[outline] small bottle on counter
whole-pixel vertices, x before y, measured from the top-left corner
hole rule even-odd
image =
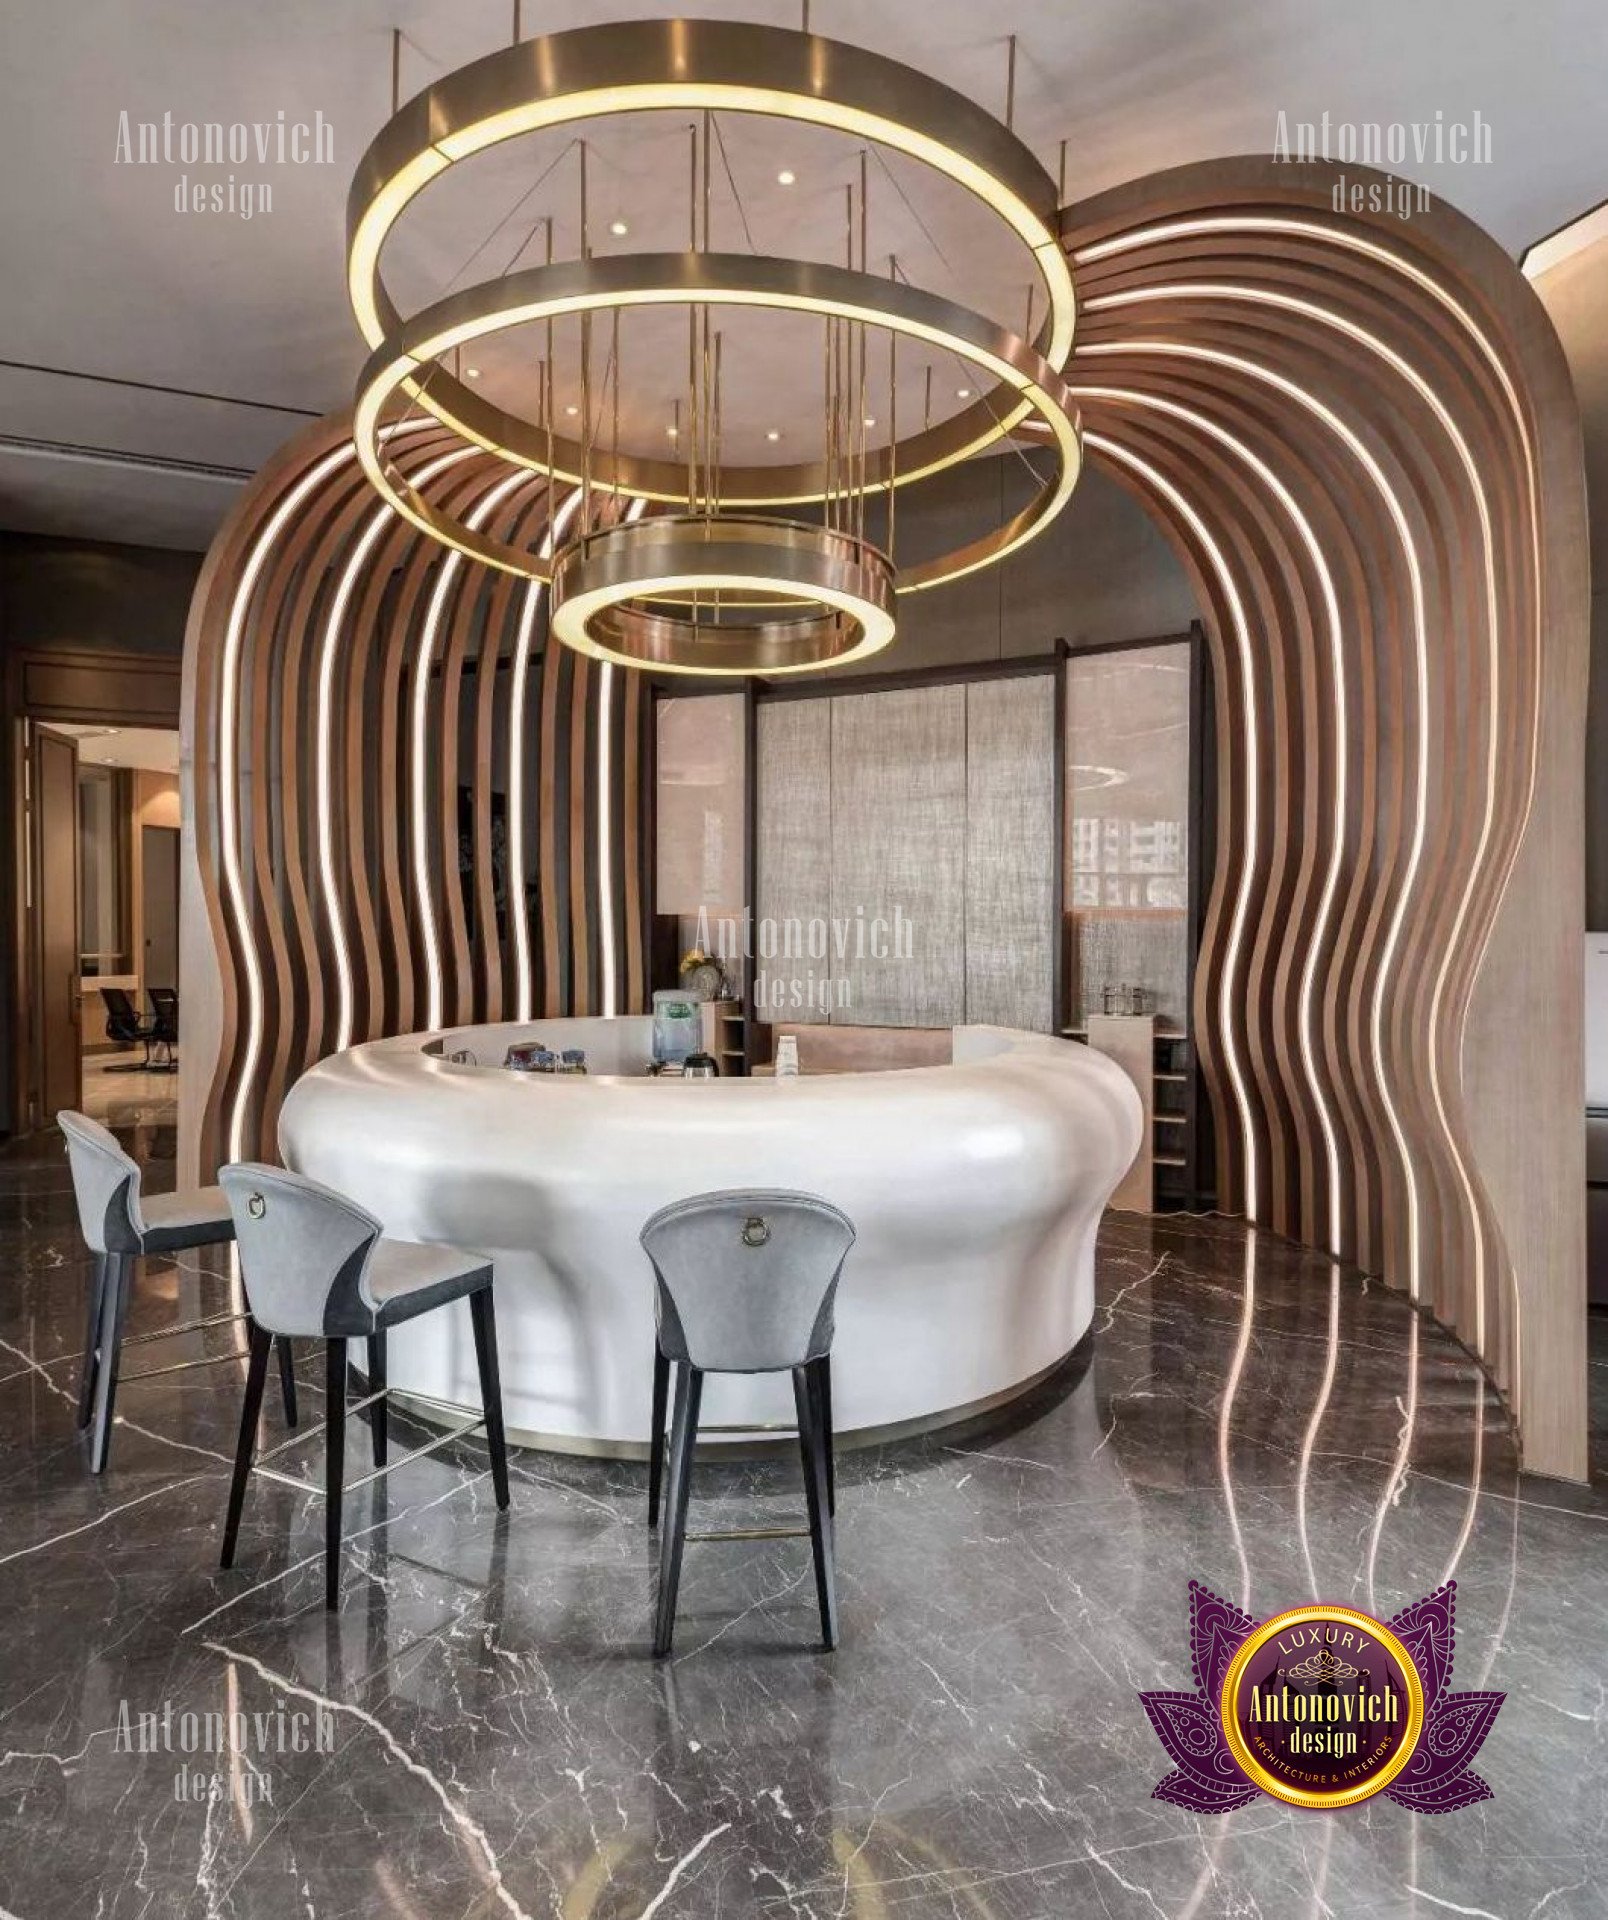
[[[775,1076],[779,1078],[799,1077],[800,1069],[796,1035],[783,1033],[777,1038],[775,1060]]]
[[[584,1075],[588,1072],[585,1050],[577,1048],[571,1048],[562,1050],[557,1071],[564,1074],[579,1074]]]

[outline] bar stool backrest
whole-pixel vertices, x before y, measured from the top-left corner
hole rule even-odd
[[[138,1254],[143,1225],[139,1206],[141,1175],[139,1166],[122,1148],[109,1130],[79,1111],[63,1110],[55,1118],[65,1137],[82,1232],[91,1253]]]
[[[831,1350],[835,1296],[845,1258],[856,1239],[852,1223],[839,1209],[817,1196],[785,1190],[726,1190],[693,1197],[665,1207],[650,1218],[639,1236],[656,1274],[660,1347],[666,1358],[714,1372],[763,1372],[789,1370],[823,1357]]]
[[[257,1163],[238,1163],[221,1168],[219,1177],[233,1216],[247,1301],[256,1324],[272,1333],[295,1337],[328,1337],[356,1330],[366,1322],[368,1305],[361,1281],[382,1231],[381,1222],[350,1199],[299,1174]]]

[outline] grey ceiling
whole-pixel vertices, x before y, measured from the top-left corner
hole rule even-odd
[[[343,288],[343,202],[352,165],[387,112],[390,26],[405,28],[405,92],[507,39],[508,0],[97,0],[94,6],[0,3],[0,361],[195,391],[196,399],[0,366],[0,437],[147,456],[144,467],[0,447],[0,525],[186,547],[204,546],[236,488],[230,474],[177,475],[163,460],[248,471],[305,418],[346,402],[361,356]],[[814,0],[813,27],[902,58],[986,102],[1003,104],[1005,33],[1020,34],[1017,127],[1053,168],[1058,141],[1069,139],[1073,198],[1184,160],[1271,148],[1278,111],[1299,120],[1410,121],[1481,114],[1492,129],[1492,165],[1424,167],[1421,177],[1516,252],[1608,193],[1601,104],[1608,95],[1608,29],[1600,0],[1098,0],[989,10],[970,0]],[[177,167],[114,164],[119,112],[137,121],[328,119],[335,129],[335,165],[234,168],[273,187],[274,211],[251,220],[173,211]],[[797,220],[808,252],[834,249],[850,151],[732,127],[731,158],[752,221]],[[541,156],[535,146],[486,162],[482,177],[424,203],[395,248],[398,285],[419,294],[455,274]],[[612,128],[599,138],[600,218],[627,217],[637,237],[685,231],[686,180],[671,130],[640,122],[635,134]],[[951,266],[928,254],[922,278],[942,288],[952,267],[977,302],[1016,317],[1023,277],[928,180],[905,183]],[[817,389],[799,385],[796,347],[782,334],[752,350],[735,418],[760,405],[800,432]],[[660,433],[674,383],[643,336],[628,431]],[[525,3],[526,34],[666,11],[662,6]],[[873,180],[873,255],[922,253],[921,224]],[[705,15],[797,24],[798,7],[705,3]],[[486,377],[518,382],[529,370],[514,348]],[[777,165],[797,166],[797,188],[776,187]],[[736,211],[717,196],[717,225]]]

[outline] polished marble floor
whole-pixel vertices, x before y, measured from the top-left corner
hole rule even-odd
[[[416,1462],[353,1501],[342,1610],[323,1612],[318,1506],[280,1488],[254,1491],[235,1572],[215,1570],[239,1376],[228,1366],[128,1388],[107,1476],[88,1477],[69,1402],[85,1272],[60,1149],[47,1143],[0,1153],[0,1920],[347,1920],[1070,1920],[1440,1920],[1580,1920],[1608,1912],[1608,1483],[1584,1490],[1520,1478],[1503,1416],[1466,1356],[1395,1297],[1232,1222],[1113,1220],[1104,1234],[1095,1335],[1083,1360],[991,1428],[844,1457],[839,1518],[843,1647],[818,1653],[803,1542],[690,1547],[675,1659],[648,1658],[651,1557],[642,1468],[517,1454],[512,1512],[496,1515],[481,1449]],[[1386,1614],[1454,1572],[1459,1582],[1457,1685],[1505,1687],[1509,1700],[1478,1762],[1496,1797],[1473,1810],[1429,1819],[1377,1800],[1346,1815],[1307,1815],[1267,1801],[1209,1820],[1148,1797],[1168,1765],[1135,1698],[1144,1687],[1186,1686],[1185,1581],[1194,1576],[1262,1614],[1317,1594]],[[797,1501],[784,1463],[702,1470],[694,1494],[715,1526],[787,1514]],[[225,1297],[219,1274],[152,1263],[134,1309],[141,1329]],[[132,1087],[112,1116],[162,1185],[171,1173],[171,1110]],[[248,1715],[218,1753],[184,1753],[188,1714]],[[172,1717],[141,1753],[140,1714]],[[1608,1390],[1608,1342],[1599,1342],[1594,1377]]]

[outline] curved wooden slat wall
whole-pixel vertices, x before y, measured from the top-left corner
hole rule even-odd
[[[1252,159],[1215,162],[1132,183],[1064,215],[1081,298],[1073,366],[1090,458],[1136,494],[1169,532],[1193,578],[1215,650],[1219,843],[1197,974],[1196,1029],[1216,1120],[1219,1204],[1380,1274],[1424,1303],[1487,1359],[1519,1415],[1527,1465],[1577,1477],[1585,1472],[1581,945],[1588,576],[1579,423],[1560,349],[1532,292],[1493,242],[1445,208],[1401,220],[1333,212],[1334,171]],[[197,901],[185,919],[188,1091],[181,1116],[181,1165],[195,1175],[234,1155],[274,1153],[274,1115],[295,1075],[324,1052],[371,1035],[468,1020],[639,1007],[645,992],[642,681],[544,645],[539,596],[424,542],[370,496],[340,418],[310,428],[259,475],[209,553],[192,613],[186,664],[186,743]],[[534,547],[550,536],[543,486],[423,426],[400,441],[403,463],[454,508]],[[497,791],[516,866],[540,881],[523,915],[496,899]]]
[[[1447,208],[1400,219],[1336,214],[1333,171],[1254,158],[1199,165],[1137,182],[1066,212],[1062,233],[1076,264],[1081,319],[1071,370],[1092,460],[1135,493],[1168,530],[1192,576],[1214,647],[1220,773],[1218,854],[1197,974],[1195,1021],[1216,1124],[1220,1205],[1354,1262],[1412,1293],[1486,1358],[1519,1417],[1528,1466],[1575,1477],[1585,1473],[1581,947],[1588,580],[1579,420],[1560,349],[1530,288],[1492,241]]]
[[[419,1028],[571,1011],[639,1010],[646,978],[640,819],[645,713],[638,677],[592,667],[545,643],[544,595],[425,541],[375,497],[354,458],[346,417],[332,417],[303,432],[256,477],[208,553],[187,635],[184,754],[194,838],[188,923],[182,1163],[198,1172],[234,1157],[276,1157],[276,1116],[289,1085],[318,1057],[366,1038]],[[536,549],[550,536],[547,487],[427,425],[397,437],[400,464],[469,521]],[[573,498],[558,496],[560,523],[574,515]]]

